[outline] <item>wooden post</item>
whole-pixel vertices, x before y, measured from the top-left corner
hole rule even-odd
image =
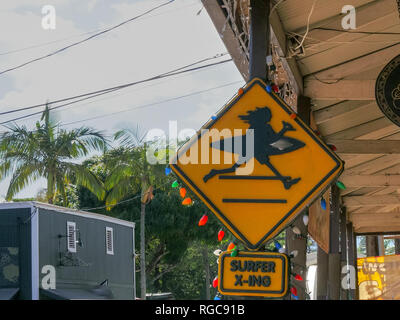
[[[369,235],[367,236],[366,237],[366,246],[367,256],[373,257],[379,255],[379,247],[378,238],[377,236]]]
[[[303,279],[301,282],[297,281],[295,285],[297,289],[299,300],[304,300],[307,298],[306,289],[307,268],[306,265],[307,241],[307,235],[308,233],[307,226],[304,225],[303,219],[303,215],[307,213],[307,210],[298,216],[291,225],[298,227],[304,237],[300,238],[295,235],[291,229],[287,229],[286,234],[286,246],[288,254],[294,250],[297,250],[298,252],[297,256],[291,260],[294,263],[293,272],[301,275]],[[311,100],[309,97],[299,96],[298,99],[297,113],[304,123],[308,125],[310,124]]]
[[[342,271],[347,270],[348,263],[347,258],[347,247],[348,237],[346,227],[347,220],[346,209],[345,207],[342,207],[340,213],[340,252],[341,278],[343,279],[346,275],[347,274]],[[340,300],[347,300],[349,299],[349,295],[348,288],[341,285],[340,296]],[[341,283],[342,285],[342,280]]]
[[[328,259],[329,266],[328,271],[328,300],[340,300],[340,294],[341,276],[340,247],[339,237],[340,229],[340,194],[339,189],[335,184],[331,189],[331,199],[330,226],[330,251]]]
[[[395,239],[395,254],[400,254],[400,239]]]
[[[260,78],[263,80],[267,80],[267,72],[266,57],[269,50],[270,38],[270,24],[269,20],[270,6],[270,0],[250,0],[250,17],[249,52],[250,57],[249,62],[249,76],[250,80],[256,77]]]
[[[318,247],[317,252],[317,300],[327,300],[328,295],[327,293],[327,289],[328,267],[328,255],[322,248]]]
[[[348,265],[352,268],[355,273],[354,276],[354,283],[349,284],[351,285],[349,299],[354,300],[358,299],[358,283],[357,274],[358,276],[357,269],[357,247],[356,236],[354,233],[353,224],[350,222],[346,224],[347,246],[347,257]]]

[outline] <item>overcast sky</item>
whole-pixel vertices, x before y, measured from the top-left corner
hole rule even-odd
[[[53,56],[28,65],[22,68],[0,75],[0,112],[12,109],[41,103],[148,78],[214,55],[227,52],[205,9],[197,15],[202,6],[200,0],[175,0],[174,2],[119,28]],[[54,114],[63,124],[126,110],[117,114],[65,126],[71,128],[86,125],[101,130],[110,135],[118,129],[140,126],[144,132],[157,127],[168,132],[168,121],[178,121],[178,131],[186,128],[199,129],[216,111],[222,107],[244,82],[232,62],[213,67],[125,89],[60,109]],[[86,38],[93,32],[113,26],[168,1],[166,0],[43,0],[0,0],[0,72],[51,52]],[[42,9],[43,5],[53,5],[56,11],[56,29],[47,31],[42,26]],[[225,87],[188,97],[141,108],[137,107],[221,86]],[[18,197],[32,197],[45,183],[36,184],[19,193]],[[41,116],[37,115],[17,122],[31,128]],[[36,111],[36,109],[2,116],[1,122]],[[5,197],[8,180],[0,183],[0,196]],[[210,62],[227,59],[228,55]]]

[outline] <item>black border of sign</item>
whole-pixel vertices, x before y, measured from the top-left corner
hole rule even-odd
[[[271,229],[267,233],[260,241],[255,244],[250,243],[243,235],[208,198],[190,179],[177,165],[178,160],[180,155],[186,153],[193,143],[201,138],[203,129],[197,133],[197,138],[189,140],[177,153],[173,159],[171,166],[174,169],[188,182],[188,186],[193,189],[214,209],[227,225],[229,225],[244,243],[248,249],[256,250],[263,244],[270,234],[280,227],[284,220],[286,220],[299,206],[304,205],[305,200],[322,184],[331,177],[331,176],[338,168],[342,167],[336,176],[339,176],[343,170],[343,163],[308,127],[297,117],[293,120],[305,130],[321,148],[325,150],[328,155],[336,162],[336,166],[316,185]],[[204,129],[210,129],[212,125],[218,121],[222,116],[234,106],[241,97],[256,84],[260,85],[264,89],[266,93],[270,95],[281,108],[290,115],[294,112],[277,97],[273,94],[268,93],[266,90],[265,85],[261,80],[256,78],[252,80],[251,84],[247,87],[243,88],[244,92],[231,101],[217,116],[217,118],[209,123]]]
[[[245,253],[239,252],[235,258],[259,258],[282,259],[282,276],[281,289],[280,291],[262,290],[249,290],[231,289],[227,289],[223,288],[223,270],[224,262],[225,258],[230,257],[230,252],[225,252],[221,254],[221,258],[219,262],[220,273],[219,286],[220,293],[238,293],[261,294],[279,294],[282,296],[272,297],[275,298],[279,298],[283,297],[287,294],[288,288],[288,281],[289,283],[288,274],[289,272],[287,263],[288,259],[287,255],[281,254],[277,254],[265,253],[267,254],[246,252]],[[287,280],[286,283],[287,285],[285,287],[285,280]]]

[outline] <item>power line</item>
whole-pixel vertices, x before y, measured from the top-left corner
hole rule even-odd
[[[44,106],[47,104],[55,104],[71,100],[79,99],[85,97],[92,98],[100,95],[105,94],[143,83],[152,81],[180,74],[194,71],[217,65],[232,61],[232,59],[223,60],[215,63],[212,63],[201,66],[188,69],[187,68],[194,65],[207,61],[219,58],[227,54],[225,53],[223,54],[218,54],[212,57],[203,59],[179,68],[166,72],[162,74],[145,79],[129,83],[95,91],[74,96],[51,101],[26,107],[23,107],[1,112],[0,115],[4,115],[22,111],[29,110]],[[15,118],[1,123],[0,124],[3,124],[14,121],[19,120],[19,118]],[[81,99],[67,104],[65,105],[69,105],[86,99]],[[30,114],[23,117],[27,117],[34,114]]]
[[[120,23],[112,27],[110,27],[94,34],[84,39],[67,46],[45,55],[28,61],[17,66],[1,71],[0,70],[0,75],[19,69],[25,66],[44,59],[50,57],[59,53],[67,50],[73,47],[93,39],[94,38],[109,32],[122,26],[141,17],[150,13],[160,8],[170,4],[176,0],[171,0],[166,2],[151,9],[141,14]]]
[[[37,44],[29,46],[11,50],[3,52],[0,52],[0,56],[3,56],[21,52],[50,45],[55,43],[64,42],[68,40],[87,35],[99,32],[102,29],[98,29],[90,31],[79,34],[71,35],[67,37],[47,42]],[[176,12],[176,10],[181,10],[198,4],[198,2],[197,2],[184,6],[180,7],[176,9],[167,11],[167,12],[155,15],[149,17],[147,18],[151,18],[166,14],[172,12]]]
[[[62,110],[55,110],[52,114],[59,112],[64,112],[62,111],[68,110],[75,107],[80,107],[87,106],[87,105],[114,98],[122,95],[120,92],[116,94],[115,95],[100,99],[95,100],[84,104],[80,104],[76,105],[75,103],[69,108],[65,108]],[[167,79],[166,79],[155,84],[151,83],[148,85],[137,89],[142,90],[148,88],[149,88],[163,84],[171,80]],[[185,77],[190,75],[190,73],[188,73],[181,75],[177,75],[173,80],[179,79],[181,77]],[[42,113],[42,110],[41,112],[35,113],[35,115],[31,114],[30,114],[23,118],[26,118],[24,119],[30,118],[35,116],[37,114]],[[197,72],[207,71],[207,69],[204,69],[196,71]],[[131,92],[125,92],[125,93],[122,94],[129,94]],[[52,112],[55,108],[51,108]],[[89,97],[94,99],[94,96]],[[74,102],[78,102],[80,101],[76,101]],[[81,99],[84,100],[86,99]],[[19,120],[14,120],[17,121]]]
[[[184,98],[196,95],[201,94],[214,90],[226,87],[243,82],[243,80],[239,80],[222,85],[203,90],[172,98],[160,101],[147,104],[141,105],[118,111],[105,114],[93,117],[83,119],[63,124],[60,126],[65,126],[98,119],[110,116],[135,110],[145,108],[159,104],[165,103],[178,100]]]

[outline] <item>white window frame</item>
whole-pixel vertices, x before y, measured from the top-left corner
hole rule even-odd
[[[105,230],[105,240],[106,250],[106,254],[110,255],[114,255],[114,243],[113,228],[109,227],[106,227]],[[108,241],[108,235],[109,231],[111,234],[111,250],[109,250]]]
[[[75,222],[67,221],[67,250],[70,252],[75,253],[77,252],[76,233],[76,224]],[[71,226],[73,229],[73,236],[72,234],[73,240],[72,238],[74,246],[72,248],[70,245],[71,241],[70,228]]]

